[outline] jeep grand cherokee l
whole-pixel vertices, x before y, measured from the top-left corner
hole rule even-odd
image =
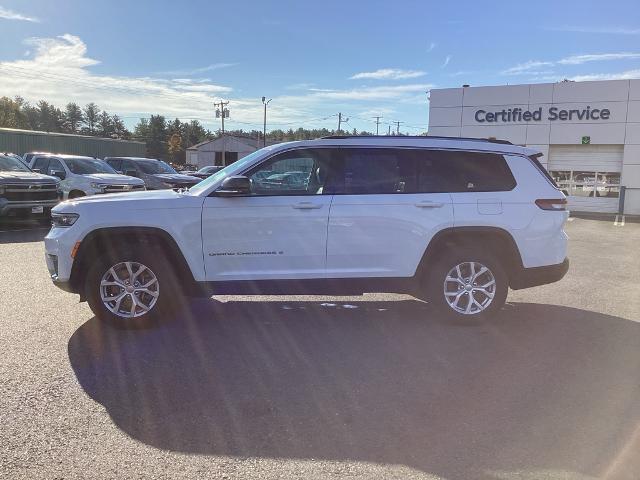
[[[246,156],[188,190],[166,190],[85,198],[61,204],[53,210],[53,226],[45,240],[47,265],[54,283],[87,301],[98,318],[132,327],[155,320],[178,306],[183,295],[279,293],[356,294],[367,292],[405,292],[427,300],[439,313],[456,318],[478,318],[493,314],[503,306],[508,291],[557,281],[567,272],[566,200],[537,159],[537,151],[499,141],[430,137],[331,137],[269,146]],[[279,189],[263,185],[264,173],[302,172],[305,180]]]

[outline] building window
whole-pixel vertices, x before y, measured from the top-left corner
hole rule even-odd
[[[225,159],[224,166],[230,165],[238,160],[238,152],[226,151],[225,154]],[[222,155],[222,151],[215,151],[215,157],[214,164],[218,166],[223,166]]]
[[[565,195],[579,197],[618,198],[620,191],[620,172],[601,172],[577,170],[574,171],[562,170],[560,171],[551,171],[550,173],[559,187]]]

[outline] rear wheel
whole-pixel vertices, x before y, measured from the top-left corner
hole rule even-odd
[[[508,278],[499,260],[492,254],[476,248],[462,247],[454,247],[439,260],[432,268],[427,281],[427,295],[430,302],[439,313],[453,319],[466,320],[484,319],[494,314],[502,308],[506,300],[508,288]]]
[[[182,291],[177,282],[174,273],[163,260],[165,256],[157,252],[132,250],[130,251],[118,251],[102,256],[90,269],[85,280],[85,294],[90,307],[98,318],[122,328],[135,328],[146,327],[165,319],[170,318],[176,307],[182,304]]]

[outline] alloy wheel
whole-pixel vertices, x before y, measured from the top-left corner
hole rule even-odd
[[[100,297],[105,307],[114,314],[122,318],[133,318],[141,316],[149,312],[157,302],[159,295],[159,282],[153,271],[146,266],[138,262],[127,261],[118,263],[109,268],[102,277],[100,283]]]
[[[491,304],[496,293],[496,281],[494,275],[488,267],[478,262],[462,262],[451,269],[445,278],[444,285],[444,295],[448,305],[455,311],[461,314],[468,315],[472,315],[480,313],[486,310]]]

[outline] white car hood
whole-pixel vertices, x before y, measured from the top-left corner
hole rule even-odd
[[[90,174],[82,175],[85,177],[100,183],[111,184],[116,184],[133,185],[145,183],[140,179],[133,177],[119,174],[101,173],[99,174]]]

